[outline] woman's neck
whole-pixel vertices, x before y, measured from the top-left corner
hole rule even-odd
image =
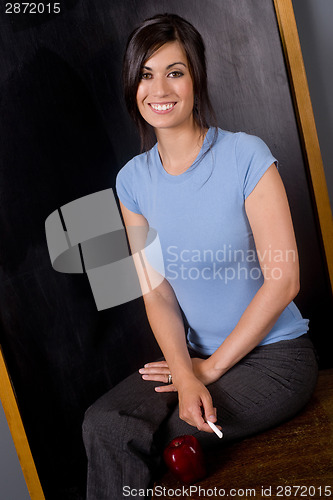
[[[163,166],[166,171],[172,175],[179,175],[187,170],[193,163],[200,151],[206,134],[206,129],[203,134],[197,125],[193,123],[193,126],[180,129],[179,128],[161,129],[155,130],[158,143],[158,149]]]

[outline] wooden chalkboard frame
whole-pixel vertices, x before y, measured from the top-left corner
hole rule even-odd
[[[314,204],[323,245],[327,268],[332,290],[333,290],[333,220],[318,138],[311,101],[302,54],[293,8],[291,0],[273,0],[279,28],[280,34],[293,100],[304,155],[310,179]]]
[[[30,496],[32,500],[44,500],[44,495],[29,445],[20,413],[14,390],[4,359],[2,350],[0,345],[0,397],[8,424],[14,443]]]
[[[307,81],[299,39],[291,0],[273,0],[275,12],[277,18],[285,61],[287,68],[289,81],[306,165],[312,190],[314,208],[316,212],[318,226],[321,237],[328,275],[333,290],[333,221],[326,182],[315,123]],[[31,452],[20,414],[18,403],[15,396],[15,392],[3,357],[2,351],[0,348],[0,397],[20,462],[30,495],[32,500],[41,500],[45,498]]]

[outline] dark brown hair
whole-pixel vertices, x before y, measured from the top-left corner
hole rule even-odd
[[[138,86],[140,82],[141,71],[145,61],[149,59],[161,46],[168,42],[177,41],[181,44],[186,54],[189,66],[189,71],[193,82],[194,98],[193,118],[202,131],[209,127],[209,117],[216,127],[216,117],[210,102],[207,86],[207,78],[205,54],[205,47],[201,35],[189,22],[177,15],[165,13],[156,15],[146,20],[132,32],[128,39],[123,61],[123,86],[126,105],[130,115],[136,124],[140,133],[142,151],[146,151],[151,148],[156,140],[152,127],[143,119],[138,109],[136,98]]]

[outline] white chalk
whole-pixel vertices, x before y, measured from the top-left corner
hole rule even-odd
[[[219,438],[222,438],[223,437],[223,433],[217,428],[215,424],[207,420],[208,425],[211,427],[211,428],[216,434]]]

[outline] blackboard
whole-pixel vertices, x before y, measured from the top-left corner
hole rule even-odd
[[[0,139],[1,143],[0,194],[0,341],[40,480],[47,500],[84,499],[86,460],[81,435],[81,425],[85,409],[105,391],[160,352],[151,333],[141,298],[104,311],[97,311],[86,276],[56,273],[52,268],[46,243],[44,223],[49,214],[70,201],[107,188],[114,188],[116,174],[126,161],[139,152],[139,142],[135,129],[126,112],[121,90],[121,63],[126,39],[134,27],[145,18],[160,12],[174,12],[188,19],[202,34],[206,44],[210,93],[220,128],[232,131],[244,131],[259,136],[267,143],[278,160],[290,203],[299,250],[301,271],[301,291],[296,300],[303,315],[310,319],[311,334],[317,349],[321,368],[332,366],[328,348],[329,342],[327,327],[330,323],[331,291],[313,191],[280,37],[273,1],[261,0],[126,0],[118,1],[69,0],[60,2],[60,12],[6,13],[1,5]]]

